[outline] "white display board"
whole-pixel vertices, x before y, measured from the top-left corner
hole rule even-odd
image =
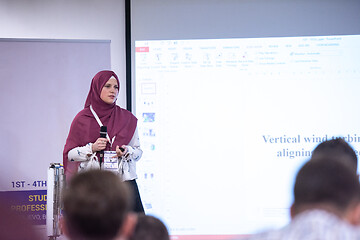
[[[45,224],[46,216],[46,200],[47,174],[50,163],[62,163],[62,153],[71,122],[77,113],[83,108],[92,78],[99,70],[110,69],[110,40],[72,40],[38,39],[0,39],[0,107],[2,114],[0,120],[0,129],[1,133],[0,142],[0,197],[11,203],[11,208],[22,213],[36,224],[41,225]]]

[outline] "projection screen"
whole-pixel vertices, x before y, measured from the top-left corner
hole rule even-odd
[[[360,84],[360,1],[263,1],[257,0],[245,1],[142,1],[138,0],[131,3],[132,53],[132,108],[139,120],[139,132],[144,153],[138,165],[139,185],[146,213],[156,216],[164,221],[174,239],[235,239],[267,229],[284,226],[290,220],[289,209],[293,199],[292,190],[297,171],[310,156],[315,146],[325,140],[341,136],[354,148],[357,154],[360,149],[359,115],[356,109],[360,98],[357,93]]]

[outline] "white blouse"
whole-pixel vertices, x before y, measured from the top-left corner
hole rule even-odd
[[[118,174],[122,177],[123,181],[133,180],[137,178],[136,169],[136,163],[141,157],[143,152],[140,148],[140,142],[138,134],[138,129],[136,128],[133,136],[131,140],[127,146],[126,144],[127,151],[128,153],[121,157],[119,160]],[[92,152],[92,143],[89,143],[84,146],[72,148],[68,153],[68,157],[69,161],[74,161],[81,162],[78,171],[91,170],[89,169],[100,168],[100,166],[96,156],[96,152]]]

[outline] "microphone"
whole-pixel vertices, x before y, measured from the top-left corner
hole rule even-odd
[[[101,126],[100,129],[100,138],[106,138],[107,134],[107,126]],[[101,150],[100,152],[100,156],[99,161],[100,167],[101,169],[101,164],[103,161],[104,154],[104,150]]]

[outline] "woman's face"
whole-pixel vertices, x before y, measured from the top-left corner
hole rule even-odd
[[[116,100],[118,95],[119,89],[119,87],[115,78],[113,77],[111,77],[105,84],[101,92],[100,97],[105,103],[110,104],[114,103]]]

